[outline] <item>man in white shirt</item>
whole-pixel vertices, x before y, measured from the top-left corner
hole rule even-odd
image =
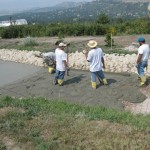
[[[146,77],[144,69],[146,68],[147,70],[149,56],[150,50],[150,48],[148,44],[145,44],[145,38],[142,37],[138,38],[137,42],[139,42],[140,46],[138,49],[138,56],[136,64],[137,63],[137,65],[136,65],[138,74],[140,81],[140,86],[142,86],[146,84]]]
[[[85,55],[87,60],[90,64],[90,65],[91,78],[92,88],[96,89],[96,78],[97,76],[99,80],[103,82],[102,83],[105,85],[108,85],[107,80],[104,75],[103,70],[102,72],[102,67],[105,68],[104,58],[103,57],[103,53],[102,49],[97,47],[97,42],[93,40],[90,40],[87,45],[91,48],[91,49],[88,54],[86,50],[83,50],[83,52]],[[102,65],[103,63],[103,67]]]
[[[55,84],[59,83],[58,84],[61,86],[62,86],[64,81],[63,81],[65,74],[65,72],[68,66],[67,61],[67,55],[64,50],[67,45],[63,43],[61,43],[57,46],[59,47],[55,50],[56,64],[56,69]]]

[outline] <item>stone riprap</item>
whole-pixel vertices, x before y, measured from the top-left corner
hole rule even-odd
[[[25,51],[27,50],[20,51],[13,49],[9,50],[5,49],[0,49],[0,59],[10,61],[12,61],[20,63],[31,64],[38,66],[44,66],[43,61],[43,59],[39,57],[41,53],[42,52],[36,51]]]
[[[137,55],[135,54],[128,55],[130,54],[125,55],[121,54],[122,55],[116,54],[105,54],[104,56],[106,68],[105,71],[108,72],[129,72],[136,73],[137,71],[135,66],[136,64]],[[43,62],[43,58],[40,57],[41,52],[37,51],[29,51],[23,50],[25,51],[20,51],[13,49],[9,50],[5,49],[0,49],[0,59],[9,61],[13,61],[21,63],[30,64],[32,64],[38,66],[45,66],[45,64]],[[81,52],[76,51],[75,53],[70,53],[69,56],[69,66],[72,68],[76,69],[87,70],[89,69],[89,65],[83,53]],[[149,76],[150,74],[150,66],[148,66],[147,73]]]
[[[117,72],[115,73],[122,72],[128,72],[137,73],[137,70],[135,66],[136,66],[137,55],[135,54],[130,54],[132,55],[126,54],[128,55],[120,54],[122,55],[116,54],[106,54],[104,55],[105,63],[105,67],[106,65],[105,71],[108,72]],[[89,66],[88,62],[87,62],[85,57],[82,52],[77,52],[77,51],[74,53],[70,53],[69,56],[69,61],[70,67],[77,69],[86,70],[90,69],[89,68]],[[147,73],[147,75],[150,75],[150,66],[148,66]]]

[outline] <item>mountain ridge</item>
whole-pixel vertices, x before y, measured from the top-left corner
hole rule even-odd
[[[111,18],[123,18],[127,19],[134,18],[138,18],[147,16],[148,12],[147,9],[149,2],[146,1],[148,0],[143,0],[147,2],[139,2],[133,3],[136,1],[134,0],[94,0],[96,1],[88,2],[82,2],[78,3],[74,2],[69,2],[61,3],[53,7],[37,8],[22,12],[22,13],[13,14],[12,17],[14,19],[20,19],[25,18],[28,22],[33,23],[38,23],[59,22],[72,22],[89,21],[96,20],[101,13],[105,13],[107,15]],[[0,20],[7,20],[8,16],[0,16]],[[126,1],[131,1],[129,2]]]

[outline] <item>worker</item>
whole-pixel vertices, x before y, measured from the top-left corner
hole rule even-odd
[[[96,89],[97,87],[96,81],[96,77],[98,77],[103,84],[104,85],[108,85],[107,79],[106,79],[102,70],[102,66],[105,70],[105,65],[103,56],[103,52],[102,49],[97,47],[97,42],[94,40],[90,40],[87,45],[87,46],[91,48],[91,49],[87,54],[87,50],[83,50],[83,54],[85,54],[87,60],[90,64],[91,79],[92,87],[92,88]],[[103,63],[103,67],[102,65]]]
[[[59,43],[58,47],[55,51],[56,61],[56,73],[55,77],[54,84],[60,84],[58,85],[62,86],[64,82],[64,79],[65,73],[68,67],[67,58],[67,54],[65,52],[65,47],[68,45],[62,42],[60,43]]]
[[[55,61],[55,53],[53,52],[49,52],[45,53],[42,53],[42,57],[44,61],[44,64],[45,62],[48,66],[48,72],[52,74],[53,73],[55,73],[55,66],[56,68]]]
[[[145,86],[146,84],[146,77],[145,70],[143,69],[147,69],[149,56],[150,50],[150,49],[149,45],[145,43],[145,38],[143,37],[139,37],[137,41],[139,43],[140,47],[138,49],[138,55],[136,63],[137,70],[139,79],[140,79],[140,86]]]

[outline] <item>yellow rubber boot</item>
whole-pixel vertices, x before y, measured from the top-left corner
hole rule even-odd
[[[97,87],[96,82],[92,82],[91,80],[92,86],[93,87],[91,88],[96,89],[96,85]]]
[[[139,77],[141,78],[140,85],[141,86],[146,85],[146,76],[141,76],[143,77]]]
[[[58,83],[61,87],[63,84],[63,80],[62,79],[58,79]]]
[[[108,85],[107,79],[105,77],[102,81],[104,85]]]
[[[54,74],[54,68],[50,67],[48,67],[48,72],[52,74],[53,72]]]

